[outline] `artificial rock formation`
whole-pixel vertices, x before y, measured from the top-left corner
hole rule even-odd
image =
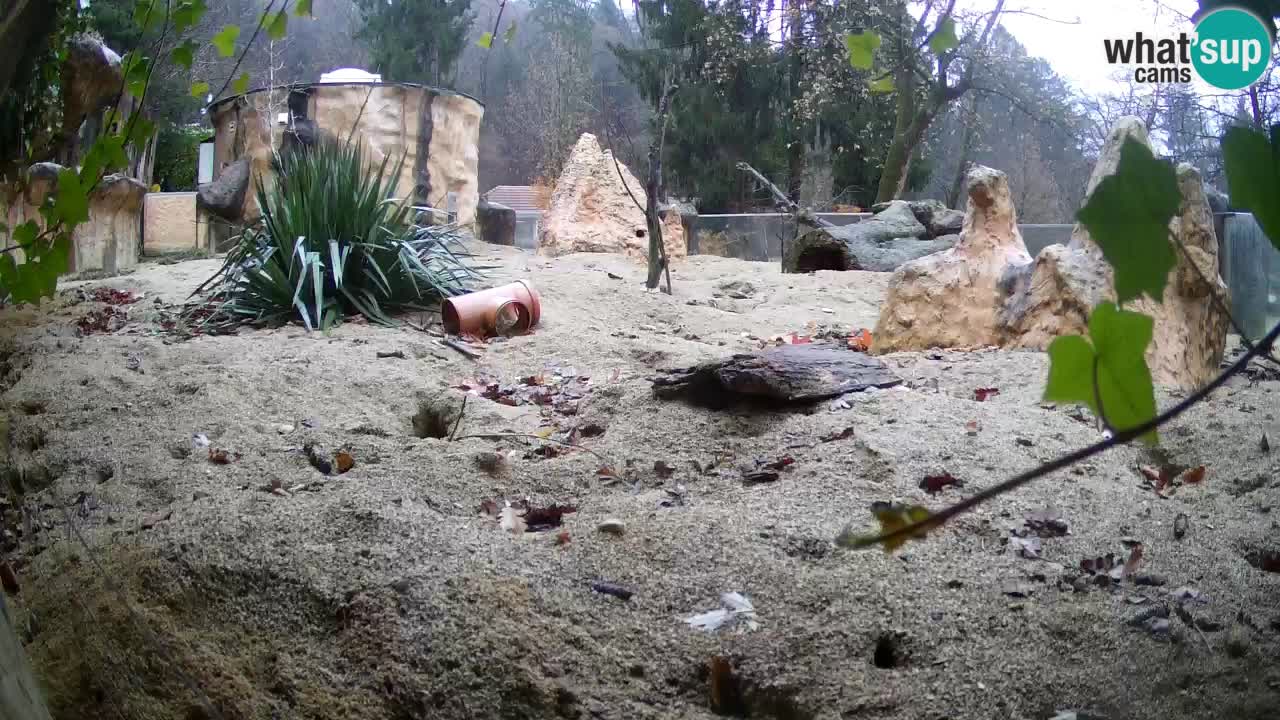
[[[921,236],[925,239],[929,239],[958,234],[962,229],[965,213],[948,208],[944,203],[934,198],[924,200],[905,201],[905,203],[919,223],[925,228],[925,235]],[[896,204],[904,201],[890,201],[883,203],[878,203],[872,206],[872,213],[880,213]]]
[[[783,259],[783,272],[800,273],[818,270],[858,270],[890,272],[910,260],[946,250],[956,241],[954,236],[931,239],[930,230],[920,221],[908,202],[894,201],[884,206],[873,218],[845,226],[816,228],[805,233],[787,245]]]
[[[89,196],[89,220],[77,226],[72,235],[74,245],[68,271],[75,273],[90,271],[118,272],[137,265],[141,249],[142,207],[147,190],[141,182],[120,174],[104,176]],[[45,223],[38,210],[50,192],[55,194],[61,166],[53,163],[39,163],[28,168],[25,193],[6,209],[7,222],[11,228],[32,219],[43,228]],[[22,260],[21,252],[14,252],[15,259]]]
[[[954,246],[946,251],[912,260],[898,268],[890,281],[880,317],[873,334],[875,353],[934,347],[967,347],[999,344],[998,314],[1001,307],[1001,282],[1009,268],[1029,265],[1031,261],[1017,226],[1016,214],[1005,173],[978,165],[970,171],[968,178],[968,204],[962,229]]]
[[[215,132],[215,178],[219,178],[239,161],[248,159],[247,191],[241,198],[241,210],[222,216],[234,222],[249,222],[259,216],[254,189],[259,179],[269,183],[272,174],[271,159],[276,151],[290,151],[328,137],[360,143],[370,168],[379,168],[385,160],[388,173],[398,165],[397,197],[410,198],[415,204],[454,210],[459,223],[473,223],[478,196],[478,138],[484,107],[476,100],[456,92],[407,84],[324,83],[257,90],[219,100],[208,109]],[[287,110],[290,125],[279,125],[279,115]]]
[[[82,34],[74,37],[68,41],[67,52],[62,68],[63,87],[62,91],[63,117],[63,128],[78,129],[89,114],[110,105],[120,91],[122,79],[121,57],[94,37]]]
[[[637,206],[646,204],[645,186],[620,162],[616,163],[611,151],[603,150],[593,135],[584,133],[579,139],[554,187],[549,208],[544,214],[538,252],[543,255],[556,256],[579,252],[621,253],[636,259],[648,259],[648,242],[644,212]],[[679,210],[671,207],[662,217],[663,240],[668,258],[685,257],[687,250]]]
[[[1017,231],[1016,216],[1004,174],[978,166],[969,174],[969,200],[962,237],[951,252],[910,262],[895,273],[874,336],[876,353],[942,347],[967,347],[989,345],[1044,350],[1058,335],[1087,334],[1088,313],[1100,302],[1114,300],[1113,271],[1084,226],[1077,225],[1067,246],[1051,244],[1032,262]],[[1228,320],[1213,298],[1227,303],[1227,289],[1221,279],[1211,210],[1198,171],[1185,163],[1176,170],[1182,202],[1169,228],[1186,252],[1179,251],[1160,304],[1144,297],[1129,304],[1129,308],[1154,317],[1154,336],[1146,359],[1157,384],[1188,389],[1199,387],[1215,376],[1224,351]],[[1087,196],[1118,167],[1121,148],[1128,137],[1150,146],[1145,126],[1137,118],[1124,118],[1112,130],[1087,187]]]

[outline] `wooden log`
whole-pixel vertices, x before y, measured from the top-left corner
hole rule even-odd
[[[664,398],[685,398],[696,404],[717,408],[726,407],[741,400],[755,400],[782,404],[812,402],[870,388],[889,388],[902,382],[881,360],[839,346],[822,344],[786,345],[753,354],[741,354],[687,368],[666,371],[666,375],[652,379],[655,393]]]

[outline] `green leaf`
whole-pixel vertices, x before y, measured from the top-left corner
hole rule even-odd
[[[869,83],[869,88],[872,93],[890,93],[894,91],[895,86],[893,78],[887,76]]]
[[[237,95],[246,93],[248,89],[250,81],[250,77],[248,73],[244,72],[233,82],[232,87],[233,93],[237,94]]]
[[[1275,247],[1280,250],[1280,162],[1277,157],[1280,152],[1280,126],[1273,126],[1271,143],[1262,133],[1243,127],[1233,127],[1227,131],[1223,140],[1223,154],[1229,194],[1233,205],[1250,211],[1259,225]]]
[[[488,49],[491,47],[493,39],[493,33],[489,32],[484,32],[477,42],[477,45],[482,48]]]
[[[58,173],[58,184],[56,192],[55,208],[58,215],[67,226],[74,226],[88,220],[88,200],[85,188],[81,185],[78,173],[74,169],[65,168]]]
[[[508,45],[512,43],[516,33],[517,25],[516,21],[512,20],[509,25],[503,36],[503,42]]]
[[[127,144],[139,149],[144,148],[151,140],[155,133],[156,128],[155,123],[144,117],[138,116],[131,117],[128,131],[130,135],[125,139]]]
[[[175,31],[180,34],[184,32],[189,28],[196,26],[207,10],[204,0],[185,0],[173,10],[173,19]]]
[[[19,228],[28,239],[24,244],[25,263],[18,265],[10,253],[0,254],[0,285],[17,303],[37,303],[41,298],[52,296],[56,288],[57,277],[68,270],[71,251],[71,242],[69,234],[65,232],[59,233],[50,243],[36,243],[38,233],[32,220]]]
[[[133,17],[135,25],[145,31],[155,30],[163,25],[165,18],[165,10],[162,3],[155,0],[136,0]]]
[[[297,0],[294,11],[296,16],[300,17],[313,15],[312,4],[312,0]]]
[[[875,52],[880,46],[882,41],[880,35],[873,31],[866,31],[862,33],[845,35],[845,41],[849,62],[854,69],[868,70],[872,68]]]
[[[877,502],[872,504],[871,510],[880,527],[879,532],[875,534],[859,535],[847,529],[837,537],[836,544],[842,547],[860,549],[882,544],[886,552],[892,552],[903,545],[910,539],[924,539],[928,531],[937,527],[937,523],[928,523],[932,516],[928,509],[919,505],[905,506],[895,503]],[[918,522],[927,523],[914,533],[882,541],[881,537]]]
[[[29,220],[14,228],[12,238],[15,244],[22,247],[27,247],[35,242],[39,234],[39,225],[33,220]]]
[[[1155,158],[1147,146],[1129,137],[1122,147],[1117,172],[1101,181],[1078,214],[1078,219],[1087,229],[1114,270],[1115,288],[1118,301],[1122,303],[1145,294],[1160,303],[1169,274],[1176,263],[1176,254],[1169,237],[1169,223],[1180,207],[1181,199],[1174,170],[1170,163]]]
[[[219,53],[223,57],[232,57],[235,53],[235,46],[241,31],[238,25],[226,25],[222,30],[213,37],[211,41]]]
[[[1144,355],[1152,338],[1154,322],[1148,315],[1120,310],[1114,303],[1103,303],[1095,308],[1089,319],[1089,339],[1078,336],[1057,337],[1049,347],[1050,369],[1043,400],[1050,402],[1080,404],[1087,407],[1113,430],[1120,431],[1133,429],[1153,419],[1157,409],[1152,378]],[[1157,444],[1157,432],[1151,431],[1140,438],[1144,443]]]
[[[190,95],[193,97],[204,101],[210,90],[210,87],[208,83],[203,81],[194,82],[190,87]]]
[[[148,59],[134,52],[126,53],[121,63],[122,72],[124,76],[129,93],[135,98],[142,98],[145,93],[149,79],[149,71],[150,63]]]
[[[170,57],[175,64],[180,65],[185,69],[190,70],[194,62],[195,54],[197,47],[193,41],[189,39],[172,50]]]
[[[124,150],[124,138],[117,135],[104,134],[99,136],[84,157],[79,174],[81,185],[86,187],[92,185],[104,174],[112,170],[122,168],[128,165],[128,157]]]
[[[288,14],[283,10],[270,17],[265,25],[268,36],[271,40],[281,40],[286,36],[287,30]]]
[[[928,43],[929,48],[934,54],[940,55],[959,46],[959,40],[956,33],[956,25],[953,18],[948,16],[941,21]]]

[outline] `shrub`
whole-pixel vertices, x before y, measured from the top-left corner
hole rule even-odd
[[[279,323],[298,317],[308,329],[328,329],[356,312],[379,324],[393,325],[392,312],[427,309],[442,298],[466,292],[465,283],[480,274],[467,262],[456,226],[429,227],[416,225],[408,201],[393,198],[403,159],[390,169],[385,161],[374,171],[366,165],[361,147],[329,140],[304,150],[273,158],[274,184],[269,187],[259,180],[255,189],[261,217],[244,230],[220,271],[200,288],[215,285],[212,297],[217,311],[203,322],[218,325],[241,323]]]
[[[181,191],[194,191],[197,187],[197,168],[200,142],[210,131],[199,128],[168,126],[159,131],[155,152],[155,161],[153,175],[154,181],[165,192]]]

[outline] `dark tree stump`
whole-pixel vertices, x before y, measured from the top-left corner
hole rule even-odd
[[[664,398],[686,398],[696,404],[713,407],[725,407],[740,400],[755,400],[781,404],[812,402],[870,388],[889,388],[902,382],[881,360],[842,347],[823,344],[782,345],[756,354],[742,354],[688,368],[665,371],[667,375],[652,379],[655,394]]]

